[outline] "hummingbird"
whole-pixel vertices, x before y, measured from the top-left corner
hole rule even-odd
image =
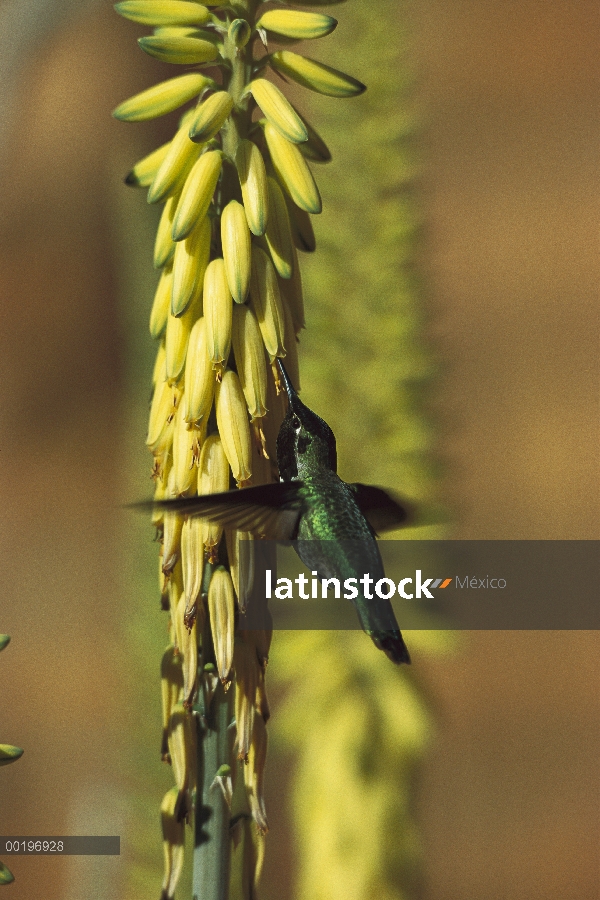
[[[288,408],[278,434],[276,448],[280,482],[232,490],[222,493],[158,501],[151,505],[187,515],[197,515],[228,528],[251,532],[256,535],[279,541],[293,541],[296,552],[310,570],[316,570],[319,579],[336,578],[341,581],[353,576],[358,581],[366,571],[375,582],[384,577],[384,569],[376,538],[377,532],[407,524],[408,509],[382,488],[358,483],[346,483],[337,474],[336,439],[330,426],[302,402],[293,386],[282,362],[277,359],[288,400]],[[362,629],[395,664],[410,663],[410,658],[389,600],[375,595],[369,599],[361,589],[353,601]]]

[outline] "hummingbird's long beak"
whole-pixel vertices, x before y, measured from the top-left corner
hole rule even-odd
[[[297,393],[293,386],[284,366],[282,362],[281,358],[277,358],[277,362],[283,381],[290,405],[293,407],[295,402],[299,400]]]

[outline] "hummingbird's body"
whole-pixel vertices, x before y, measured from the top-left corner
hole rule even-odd
[[[407,511],[382,489],[366,485],[345,483],[337,474],[336,440],[331,428],[299,399],[280,360],[278,361],[289,401],[288,410],[277,437],[277,459],[280,483],[229,491],[224,493],[162,501],[157,505],[189,515],[200,515],[221,525],[275,540],[292,540],[301,559],[311,571],[316,570],[319,578],[337,578],[341,583],[350,577],[357,580],[358,596],[353,600],[362,628],[394,663],[411,662],[389,600],[375,595],[369,598],[359,586],[361,578],[367,573],[375,582],[384,577],[384,568],[375,538],[375,530],[399,526],[406,521]]]

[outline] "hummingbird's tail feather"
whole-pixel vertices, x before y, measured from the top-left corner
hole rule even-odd
[[[405,663],[410,664],[411,660],[408,650],[405,644],[400,631],[394,631],[376,632],[368,631],[369,635],[378,649],[382,650],[391,661],[397,664]]]

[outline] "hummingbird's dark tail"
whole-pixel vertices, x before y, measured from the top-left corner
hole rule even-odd
[[[411,660],[408,650],[405,644],[400,631],[373,632],[369,631],[368,633],[377,647],[384,652],[391,661],[397,664],[405,663],[410,664]]]

